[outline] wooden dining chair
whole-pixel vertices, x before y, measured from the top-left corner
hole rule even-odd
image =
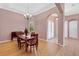
[[[29,40],[27,40],[26,44],[28,45],[25,47],[29,48],[27,47],[30,46],[30,52],[32,47],[34,48],[35,47],[37,51],[38,45],[38,34],[32,34],[31,37],[35,37]]]
[[[25,43],[25,41],[18,37],[17,39],[17,43],[20,50],[24,45]]]
[[[13,31],[15,32],[11,32],[11,41],[13,41],[13,38],[17,38],[17,35],[20,35],[25,33],[22,31]]]
[[[23,47],[25,43],[25,41],[21,38],[18,36],[23,35],[23,33],[19,34],[17,32],[17,43],[20,50],[22,46]]]
[[[36,50],[38,46],[38,34],[32,33],[31,36],[35,38],[36,42],[35,44],[36,46]]]

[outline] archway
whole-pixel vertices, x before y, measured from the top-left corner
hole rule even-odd
[[[55,38],[57,37],[58,29],[57,31],[58,26],[57,23],[58,17],[57,13],[53,13],[55,14],[51,14],[48,18],[47,23],[47,40],[50,41],[51,40],[55,40]]]

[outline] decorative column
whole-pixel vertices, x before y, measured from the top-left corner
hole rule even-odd
[[[64,30],[63,24],[64,26],[63,21],[63,14],[60,14],[58,22],[58,43],[61,45],[63,45],[63,28]]]
[[[54,22],[54,40],[56,37],[56,19]]]
[[[67,34],[67,38],[69,38],[69,20],[67,25],[68,29],[66,30],[68,30]]]
[[[63,44],[63,38],[64,40],[63,33],[63,28],[64,30],[63,24],[64,26],[63,21],[64,17],[63,10],[60,3],[56,3],[56,6],[59,12],[58,18],[59,16],[58,21],[58,44],[62,46]],[[63,6],[64,8],[64,4],[62,4]]]
[[[78,38],[79,40],[79,19],[77,25],[77,26]]]

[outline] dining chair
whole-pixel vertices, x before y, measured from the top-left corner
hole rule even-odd
[[[33,46],[33,49],[35,47],[37,51],[38,45],[38,34],[32,34],[31,37],[35,37],[29,40],[27,40],[26,44],[28,45],[25,47],[29,48],[27,47],[30,46],[30,52]]]
[[[25,43],[25,41],[21,38],[19,36],[24,34],[17,34],[17,43],[20,50],[22,46],[23,47]]]
[[[13,31],[15,32],[11,32],[11,41],[13,41],[13,38],[16,38],[18,34],[19,35],[24,34],[24,32],[20,31]]]

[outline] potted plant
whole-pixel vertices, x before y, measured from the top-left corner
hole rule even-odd
[[[32,23],[30,23],[29,26],[29,31],[31,34],[34,30]]]

